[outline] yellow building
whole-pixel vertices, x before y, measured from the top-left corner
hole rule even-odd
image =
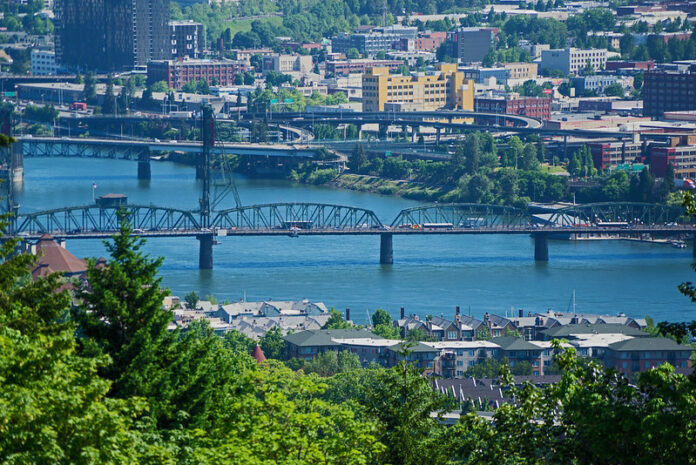
[[[456,64],[440,64],[438,73],[432,75],[408,76],[389,74],[389,69],[385,67],[376,67],[368,70],[363,74],[362,87],[363,112],[376,112],[385,110],[385,103],[391,107],[399,106],[408,111],[431,111],[444,108],[470,110],[474,110],[474,80],[465,80],[463,72],[458,72]]]

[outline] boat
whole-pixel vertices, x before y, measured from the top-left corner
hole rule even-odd
[[[674,247],[681,249],[686,248],[687,246],[687,245],[684,241],[680,240],[675,240],[670,242],[670,244]]]

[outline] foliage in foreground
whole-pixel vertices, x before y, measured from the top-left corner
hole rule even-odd
[[[82,304],[73,310],[68,293],[55,291],[65,283],[56,275],[34,281],[28,274],[35,257],[14,253],[15,242],[7,239],[0,247],[0,459],[7,464],[333,464],[610,464],[694,463],[696,459],[696,380],[676,373],[667,364],[640,375],[632,382],[592,361],[578,359],[573,349],[557,348],[556,362],[563,375],[560,383],[541,389],[530,384],[508,388],[514,402],[497,409],[493,423],[469,412],[455,426],[445,427],[439,419],[443,413],[464,408],[431,389],[429,380],[404,362],[393,368],[359,369],[349,357],[337,355],[334,376],[324,378],[291,370],[273,359],[259,366],[248,355],[251,345],[236,333],[219,339],[205,324],[192,324],[186,332],[167,331],[171,315],[161,309],[162,292],[157,275],[159,262],[142,254],[140,241],[132,237],[125,221],[109,247],[110,257],[104,266],[89,263],[90,288],[81,291]],[[373,322],[384,326],[388,318],[380,311]],[[309,364],[310,370],[327,376],[322,366]],[[265,343],[272,351],[278,339],[274,336]],[[501,380],[507,383],[512,377],[502,368]]]

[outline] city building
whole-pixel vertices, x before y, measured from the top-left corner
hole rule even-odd
[[[612,142],[606,141],[604,142],[591,142],[587,144],[591,152],[595,168],[602,170],[611,168],[615,168],[620,164],[632,164],[639,161],[642,154],[642,145],[638,142]]]
[[[205,46],[205,35],[204,26],[200,23],[189,21],[169,21],[171,58],[199,58]]]
[[[466,79],[471,79],[477,84],[481,84],[492,83],[491,78],[495,78],[495,83],[500,84],[504,84],[507,82],[509,75],[509,70],[504,67],[493,68],[487,67],[460,67],[459,70],[464,73]]]
[[[558,70],[567,75],[573,75],[578,74],[589,64],[596,72],[604,69],[607,59],[607,51],[603,49],[587,49],[568,48],[564,49],[555,49],[542,51],[541,58],[541,69]]]
[[[613,61],[607,60],[605,68],[608,71],[632,71],[634,70],[647,71],[651,70],[655,68],[655,62],[651,61]]]
[[[31,74],[35,76],[48,75],[56,75],[58,68],[56,62],[55,52],[46,50],[32,49],[30,57],[31,67]]]
[[[147,68],[147,82],[152,83],[160,81],[166,82],[169,87],[179,90],[186,83],[203,79],[210,85],[228,86],[234,84],[236,74],[247,70],[247,66],[244,62],[229,60],[206,60],[180,59],[178,60],[154,60],[149,62]]]
[[[440,64],[437,73],[423,75],[403,76],[390,74],[388,68],[372,68],[363,75],[363,90],[362,95],[364,111],[384,111],[386,104],[395,104],[421,111],[428,111],[443,108],[473,110],[474,82],[470,80],[465,80],[463,73],[457,71],[456,64]]]
[[[360,329],[329,329],[331,330],[303,331],[289,334],[284,337],[286,345],[286,355],[290,358],[301,358],[309,360],[322,353],[333,350],[334,351],[343,350],[342,345],[335,340],[343,340],[366,339],[373,340],[384,339],[379,336],[368,331]]]
[[[387,68],[391,71],[396,69],[404,63],[398,60],[383,60],[361,59],[354,59],[350,60],[326,61],[326,74],[332,74],[336,76],[343,75],[347,75],[353,73],[364,73],[367,69],[376,67]]]
[[[62,273],[63,278],[83,278],[87,270],[87,265],[86,261],[76,257],[65,248],[65,242],[56,242],[52,236],[45,234],[36,243],[31,246],[30,252],[37,255],[37,260],[32,271],[32,278],[37,279],[42,278],[52,273]]]
[[[508,70],[508,79],[513,80],[525,80],[536,79],[538,72],[538,63],[514,62],[502,64],[504,65],[502,66]]]
[[[499,355],[500,346],[490,341],[478,341],[456,341],[434,342],[424,342],[424,344],[439,350],[440,354],[435,363],[435,374],[445,378],[462,378],[467,369],[483,361],[487,358],[492,358],[497,359]]]
[[[675,177],[679,179],[691,179],[696,178],[696,135],[686,135],[682,136],[672,137],[666,146],[659,146],[653,145],[650,150],[650,168],[653,174],[658,177],[664,177],[668,163],[674,167]]]
[[[446,40],[447,36],[446,32],[420,32],[415,39],[403,38],[399,41],[398,46],[399,50],[406,51],[434,51]]]
[[[333,53],[340,53],[344,54],[349,50],[353,48],[365,56],[370,56],[380,52],[386,52],[399,47],[402,39],[409,40],[415,40],[418,33],[417,27],[410,27],[394,25],[389,27],[379,28],[373,28],[371,32],[365,33],[341,34],[331,39],[331,49]]]
[[[262,64],[263,72],[273,71],[277,73],[282,73],[286,74],[293,73],[297,73],[304,74],[312,72],[313,68],[313,57],[309,55],[301,55],[295,54],[293,55],[277,54],[262,57]]]
[[[645,73],[643,89],[644,115],[654,117],[662,117],[665,112],[673,111],[696,110],[696,63],[687,68],[682,66],[679,71],[652,71]]]
[[[457,29],[449,34],[448,39],[453,47],[453,51],[458,59],[464,63],[481,62],[494,46],[495,35],[497,30],[493,28],[467,27],[463,27]]]
[[[632,87],[633,78],[629,77],[630,81],[625,80],[618,76],[608,75],[593,75],[589,76],[579,76],[571,78],[571,82],[576,89],[576,95],[586,90],[591,92],[595,92],[602,95],[607,87],[614,84],[619,84],[623,86],[621,88]]]
[[[103,71],[120,71],[146,65],[148,61],[165,59],[169,57],[171,51],[169,46],[170,36],[168,24],[169,16],[169,0],[134,0],[126,2],[115,0],[55,0],[55,43],[56,59],[60,66],[73,69],[91,69]]]
[[[690,346],[678,344],[673,340],[668,338],[648,337],[644,338],[633,338],[620,341],[609,344],[605,354],[604,365],[628,376],[635,373],[649,370],[667,362],[681,372],[689,369],[692,365],[690,358],[693,350]]]
[[[488,96],[480,97],[475,97],[475,111],[491,113],[508,114],[526,116],[546,121],[551,119],[551,98],[533,97],[522,97],[515,93],[509,93],[502,96],[496,96],[492,94]]]

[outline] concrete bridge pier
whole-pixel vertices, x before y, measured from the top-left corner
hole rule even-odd
[[[199,269],[213,269],[213,249],[214,239],[212,234],[205,234],[203,235],[197,235],[196,237],[199,241]]]
[[[533,233],[534,242],[535,246],[534,257],[535,261],[542,262],[548,262],[549,258],[548,247],[548,233]]]
[[[140,180],[151,180],[151,169],[149,153],[147,152],[140,155],[139,158],[138,163],[137,178]]]
[[[393,264],[393,233],[380,233],[380,264]]]

